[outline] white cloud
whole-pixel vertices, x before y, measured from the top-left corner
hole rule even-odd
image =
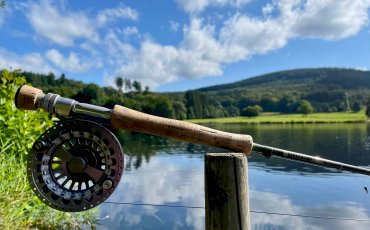
[[[280,30],[271,22],[256,22],[245,17],[240,16],[236,16],[225,23],[225,28],[221,31],[218,41],[215,37],[216,30],[214,26],[208,24],[203,25],[201,20],[193,18],[189,26],[184,27],[184,38],[178,47],[167,45],[161,45],[150,40],[144,40],[138,50],[131,47],[131,54],[127,63],[120,63],[120,67],[113,76],[118,75],[133,79],[138,79],[145,84],[154,88],[161,84],[172,82],[182,78],[200,78],[206,76],[218,76],[222,74],[222,64],[238,61],[247,58],[253,54],[265,52],[274,48],[283,46],[285,42],[284,38],[277,39],[272,39]],[[240,32],[239,28],[249,26],[250,32]],[[268,26],[275,30],[264,30]],[[120,40],[115,36],[115,42]],[[113,82],[107,78],[106,82]],[[116,48],[111,51],[116,52]]]
[[[335,0],[322,0],[316,1],[310,0],[306,2],[302,11],[297,10],[296,22],[292,28],[292,33],[297,36],[323,38],[330,40],[334,40],[344,38],[358,33],[362,28],[368,24],[368,9],[370,5],[370,2],[366,0],[343,0],[339,1]]]
[[[193,13],[199,13],[201,12],[208,7],[212,6],[217,7],[222,7],[226,5],[228,5],[239,8],[249,2],[249,0],[176,0],[176,1],[186,12]]]
[[[239,52],[239,54],[234,56],[234,61],[238,61],[244,58],[247,58],[255,54],[261,54],[283,47],[287,42],[290,35],[288,25],[287,23],[283,24],[283,19],[275,19],[261,20],[237,14],[225,22],[225,24],[220,33],[220,39],[224,45],[231,49]]]
[[[138,79],[154,88],[161,84],[169,83],[182,78],[200,78],[206,76],[218,76],[223,74],[222,67],[226,64],[248,59],[255,55],[264,54],[284,47],[291,39],[298,38],[341,39],[356,34],[368,24],[368,10],[370,6],[370,1],[360,0],[343,0],[339,2],[334,0],[307,1],[299,0],[284,0],[282,1],[274,1],[263,8],[264,13],[269,17],[253,17],[238,13],[230,17],[219,27],[209,23],[205,23],[201,18],[192,16],[189,25],[184,26],[182,41],[177,46],[160,44],[148,39],[143,40],[140,47],[136,49],[130,46],[131,56],[125,55],[127,62],[121,62],[115,73],[134,79]],[[220,5],[227,4],[223,1],[214,1],[212,4],[207,1],[177,1],[189,11],[199,11],[210,4]],[[116,37],[117,42],[120,39]]]
[[[177,80],[181,77],[196,78],[209,75],[216,76],[221,74],[222,72],[218,63],[211,60],[203,59],[200,53],[193,52],[182,49],[178,49],[172,46],[163,46],[148,40],[142,43],[141,47],[130,59],[128,64],[124,65],[117,71],[117,75],[124,76],[131,79],[138,79],[146,85],[150,85],[152,89],[162,84],[172,82]]]
[[[28,53],[23,55],[19,55],[12,52],[11,52],[4,50],[6,49],[0,48],[0,68],[4,68],[8,69],[10,68],[14,69],[18,69],[40,73],[56,72],[47,64],[47,62],[43,57],[41,54],[33,52],[34,53]]]
[[[133,26],[131,26],[124,28],[122,31],[122,33],[123,35],[129,37],[127,36],[135,35],[139,35],[139,29],[138,31],[137,27]]]
[[[89,70],[93,67],[98,67],[100,66],[99,62],[97,63],[90,61],[92,62],[82,62],[76,53],[72,52],[70,53],[68,57],[64,57],[59,51],[55,49],[51,49],[46,52],[45,55],[46,58],[59,68],[64,71],[77,72],[85,72]]]
[[[366,209],[355,203],[344,202],[331,204],[324,204],[308,207],[300,206],[294,203],[288,197],[275,193],[251,190],[250,197],[252,205],[250,209],[261,211],[312,216],[328,216],[328,212],[333,214],[329,216],[359,219],[369,219]],[[254,229],[261,229],[266,226],[274,226],[277,228],[287,229],[312,230],[337,229],[337,230],[356,229],[363,230],[368,229],[368,222],[354,221],[339,221],[333,220],[329,221],[325,219],[320,220],[316,218],[303,218],[293,217],[286,215],[278,215],[256,214],[252,213],[253,226],[251,227]]]
[[[116,189],[116,191],[131,191],[129,192],[119,192],[113,193],[109,201],[114,202],[133,202],[151,204],[162,204],[179,203],[190,206],[204,206],[204,180],[202,170],[203,164],[197,159],[190,159],[185,156],[183,160],[187,161],[187,164],[177,165],[179,158],[174,160],[172,156],[170,160],[168,156],[157,156],[150,159],[150,163],[148,162],[143,163],[134,173],[126,173],[123,179]],[[130,228],[141,223],[142,217],[148,216],[157,218],[161,221],[157,215],[159,208],[151,206],[143,206],[142,211],[138,213],[131,209],[114,209],[104,210],[104,206],[101,208],[104,216],[106,211],[108,215],[117,223],[124,223]],[[205,216],[204,209],[186,209],[186,218],[179,220],[181,225],[191,227],[191,229],[204,229],[204,218]],[[134,168],[133,161],[130,167]]]
[[[84,13],[80,12],[64,11],[62,12],[48,0],[41,0],[39,3],[31,2],[27,3],[27,7],[26,14],[32,27],[38,34],[52,42],[64,46],[73,46],[75,39],[82,38],[96,42],[99,40],[99,36],[94,27],[94,24]]]
[[[262,8],[262,12],[264,16],[265,16],[269,15],[273,12],[274,8],[273,4],[269,3],[267,4]]]
[[[132,45],[128,43],[121,40],[119,36],[113,31],[111,30],[105,36],[103,41],[105,49],[108,54],[106,60],[109,64],[116,66],[120,66],[130,61],[132,56],[136,55],[137,51]]]
[[[121,41],[112,30],[105,39],[111,57],[114,57],[113,63],[121,67],[117,69],[115,74],[105,78],[105,83],[113,83],[112,78],[117,75],[124,76],[131,79],[137,79],[146,85],[154,88],[162,84],[175,81],[182,77],[185,78],[199,78],[205,76],[218,76],[222,74],[220,59],[230,54],[227,50],[223,50],[212,36],[215,29],[211,26],[202,27],[200,20],[194,19],[189,27],[185,28],[184,33],[184,39],[178,47],[167,45],[161,45],[148,39],[143,41],[140,48],[136,49],[130,45]]]
[[[116,8],[107,9],[100,11],[95,19],[89,18],[86,13],[68,10],[58,7],[49,0],[42,0],[37,3],[28,2],[26,14],[33,28],[38,34],[52,42],[64,46],[73,46],[77,40],[81,43],[77,46],[91,56],[83,58],[74,51],[65,56],[55,49],[51,49],[45,53],[45,58],[61,69],[74,72],[85,72],[97,65],[104,63],[107,74],[104,81],[111,83],[114,76],[121,75],[134,80],[138,80],[154,89],[162,84],[170,83],[182,78],[188,78],[193,79],[208,76],[222,76],[224,65],[248,59],[255,55],[265,54],[283,47],[293,38],[314,38],[332,40],[345,38],[356,34],[368,24],[368,10],[370,6],[370,1],[366,0],[291,0],[273,1],[264,5],[261,9],[264,16],[258,17],[252,17],[241,12],[230,16],[223,14],[221,19],[226,18],[222,24],[211,24],[212,20],[206,20],[192,13],[199,13],[208,7],[222,7],[226,6],[241,7],[250,0],[235,0],[231,1],[221,0],[177,0],[178,4],[191,14],[189,23],[182,28],[183,38],[177,45],[164,45],[142,35],[136,26],[128,26],[122,29],[98,27],[117,19],[138,20],[139,14],[135,9],[120,5]],[[180,24],[170,20],[171,31],[179,31]],[[132,35],[140,44],[136,47],[129,43]],[[104,56],[104,60],[100,61],[99,57]]]
[[[122,19],[137,20],[139,16],[139,13],[135,10],[129,7],[123,6],[119,6],[114,8],[109,9],[105,9],[99,12],[97,17],[97,21],[99,25],[103,25],[110,21],[112,21],[118,19]]]
[[[171,20],[170,23],[170,27],[171,31],[176,32],[177,32],[180,25],[179,23]]]

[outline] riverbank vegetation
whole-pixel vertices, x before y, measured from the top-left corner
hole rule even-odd
[[[3,70],[0,76],[0,84],[1,88],[0,93],[0,179],[1,183],[0,190],[0,229],[71,229],[94,228],[96,220],[94,211],[91,211],[75,214],[68,213],[57,211],[43,204],[31,190],[27,178],[26,168],[27,162],[27,156],[33,143],[46,129],[53,124],[46,113],[17,110],[14,104],[14,96],[17,89],[20,85],[25,83],[24,78],[16,77],[14,73]]]

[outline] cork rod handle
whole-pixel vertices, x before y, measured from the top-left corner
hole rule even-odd
[[[15,104],[18,109],[31,110],[36,110],[40,105],[40,99],[44,94],[42,90],[30,86],[24,85],[20,87],[16,93],[15,98]]]
[[[216,130],[206,127],[182,121],[159,117],[136,111],[122,106],[116,105],[112,111],[111,124],[114,128],[146,133],[159,136],[176,139],[193,143],[208,145],[214,146],[231,150],[237,152],[241,152],[248,155],[251,151],[253,143],[252,137],[248,135],[234,134]]]

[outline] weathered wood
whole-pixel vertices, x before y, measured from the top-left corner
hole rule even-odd
[[[206,230],[250,230],[249,196],[248,187],[248,161],[246,156],[241,153],[210,153],[205,155],[205,196],[206,218]]]
[[[247,135],[229,133],[182,121],[164,118],[147,114],[130,109],[122,106],[116,105],[112,112],[111,123],[112,127],[119,129],[132,130],[130,131],[142,132],[164,137],[176,139],[193,143],[209,145],[227,149],[237,152],[241,152],[248,155],[251,152],[253,141],[251,136]]]

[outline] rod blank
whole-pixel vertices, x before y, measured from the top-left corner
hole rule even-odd
[[[260,153],[266,157],[275,156],[282,158],[291,160],[305,163],[329,168],[333,168],[337,169],[341,171],[347,171],[366,175],[370,175],[370,169],[368,169],[335,161],[325,159],[320,157],[307,155],[300,153],[285,150],[268,146],[258,144],[254,142],[252,150]]]

